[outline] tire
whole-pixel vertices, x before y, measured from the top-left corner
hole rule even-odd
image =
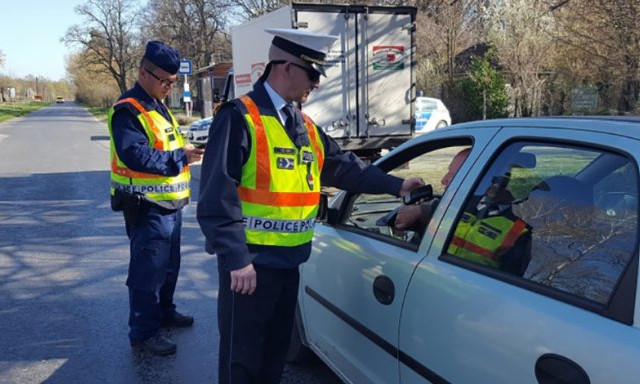
[[[301,316],[298,306],[296,306],[294,322],[289,347],[286,358],[286,361],[290,363],[299,363],[307,361],[314,354],[307,346],[306,337],[302,323]]]

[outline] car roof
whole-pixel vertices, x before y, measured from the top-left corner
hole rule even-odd
[[[475,121],[455,124],[445,129],[481,129],[484,127],[489,127],[494,128],[499,127],[508,129],[513,128],[526,129],[530,128],[535,129],[546,128],[576,130],[582,130],[611,133],[640,139],[640,116],[553,116],[551,117],[510,118]]]

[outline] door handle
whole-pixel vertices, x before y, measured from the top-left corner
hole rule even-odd
[[[384,275],[379,275],[374,279],[373,288],[373,292],[376,299],[381,303],[385,305],[389,305],[393,302],[395,294],[395,288],[392,280],[388,277]]]
[[[590,379],[582,367],[573,361],[563,356],[555,354],[544,354],[537,359],[535,366],[535,373],[538,383],[543,384],[560,384],[564,383],[571,384],[590,384]]]

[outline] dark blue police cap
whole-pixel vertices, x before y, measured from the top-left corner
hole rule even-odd
[[[149,41],[146,46],[146,50],[143,58],[149,61],[158,67],[170,74],[175,74],[178,72],[180,64],[180,57],[178,52],[176,49],[169,46],[160,41]]]

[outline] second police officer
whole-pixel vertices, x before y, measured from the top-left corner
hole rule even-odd
[[[220,336],[219,365],[219,383],[279,383],[282,374],[293,324],[299,280],[298,266],[307,260],[310,254],[314,223],[320,197],[320,184],[357,192],[402,195],[424,183],[419,179],[402,179],[386,174],[374,166],[367,166],[352,153],[345,152],[292,103],[304,104],[313,90],[319,87],[320,76],[324,75],[325,57],[337,37],[289,29],[268,29],[274,36],[269,50],[268,65],[251,92],[223,105],[212,122],[207,149],[203,160],[197,217],[206,239],[206,251],[217,255],[219,276],[218,325]]]

